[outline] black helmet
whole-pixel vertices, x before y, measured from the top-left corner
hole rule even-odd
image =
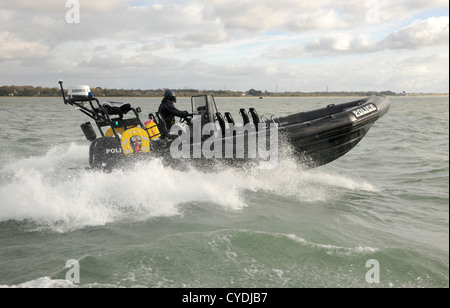
[[[176,96],[174,92],[170,90],[166,90],[164,94],[164,98],[168,99],[174,102],[176,102]]]

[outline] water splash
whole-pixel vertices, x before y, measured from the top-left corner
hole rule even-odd
[[[205,202],[215,204],[227,210],[238,211],[249,206],[245,192],[265,192],[302,201],[321,201],[333,198],[335,193],[329,188],[352,190],[356,189],[372,191],[377,190],[369,184],[357,179],[347,178],[343,175],[314,170],[305,170],[295,157],[288,153],[283,155],[276,169],[264,170],[259,169],[256,164],[241,168],[227,166],[218,168],[213,167],[208,171],[190,166],[180,169],[164,165],[162,159],[154,159],[108,173],[85,170],[88,147],[71,144],[67,146],[54,146],[45,155],[9,161],[1,168],[0,187],[0,194],[2,198],[0,221],[14,220],[21,221],[30,221],[39,226],[59,232],[63,232],[88,226],[95,226],[128,219],[135,220],[145,220],[154,217],[168,217],[182,214],[184,204]]]

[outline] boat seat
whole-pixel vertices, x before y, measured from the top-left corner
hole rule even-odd
[[[253,122],[256,126],[257,125],[260,123],[260,120],[259,116],[256,111],[255,108],[249,108],[249,111],[252,117]]]
[[[155,123],[156,123],[161,134],[161,137],[164,138],[169,137],[169,132],[166,125],[165,120],[164,120],[159,112],[156,112],[155,115]]]
[[[249,117],[247,111],[243,108],[241,108],[239,112],[241,115],[243,119],[243,122],[244,126],[249,123],[250,123]]]
[[[130,103],[114,102],[105,102],[102,106],[107,112],[110,115],[117,115],[121,116],[126,114],[131,110],[131,106]]]
[[[224,114],[226,119],[228,123],[233,125],[234,127],[235,123],[235,122],[230,112],[225,112],[225,114]]]
[[[221,113],[219,112],[216,113],[216,117],[217,119],[219,124],[222,131],[222,135],[225,135],[226,129],[225,122],[223,117]]]
[[[260,123],[260,119],[259,116],[256,111],[255,108],[249,108],[249,111],[252,117],[253,122],[255,126],[256,130],[258,130],[258,124]]]

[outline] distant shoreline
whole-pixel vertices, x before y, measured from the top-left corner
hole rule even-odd
[[[247,91],[216,90],[180,89],[172,89],[178,97],[191,97],[197,95],[208,94],[212,94],[216,97],[243,97],[258,98],[262,99],[270,97],[366,97],[375,95],[396,96],[404,97],[407,96],[449,96],[449,93],[406,93],[405,91],[398,93],[391,91],[349,91],[317,92],[303,92],[299,91],[291,92],[273,92],[251,89]],[[0,86],[0,97],[61,97],[60,89],[56,87],[51,88],[27,86]],[[148,90],[136,89],[110,89],[97,87],[91,89],[94,97],[124,97],[137,98],[141,97],[156,98],[162,97],[164,93],[165,89],[152,89]]]
[[[352,97],[367,97],[372,95],[359,95],[355,94],[341,95],[274,95],[264,96],[260,98],[253,96],[237,96],[217,95],[211,92],[205,92],[201,94],[214,94],[214,97],[229,98],[246,98],[253,99],[276,98],[298,98],[302,97],[307,98],[318,98],[322,97],[327,98]],[[420,93],[418,94],[396,95],[383,95],[389,97],[448,97],[450,94],[434,94]],[[60,95],[4,95],[0,95],[0,97],[17,98],[31,97],[36,98],[58,98],[62,96]],[[107,95],[101,96],[97,96],[93,96],[100,99],[101,97],[110,98],[162,98],[162,96],[111,96]],[[177,95],[177,97],[181,97],[188,98],[192,96],[184,95]]]
[[[348,98],[356,97],[354,98],[363,97],[369,97],[364,95],[341,95],[337,96],[331,95],[327,96],[325,95],[321,96],[313,95],[309,96],[305,95],[303,96],[267,96],[260,100],[262,100],[265,98],[341,98],[350,97]],[[163,96],[101,96],[99,97],[93,96],[99,99],[104,98],[115,98],[119,99],[136,98],[150,98],[161,99]],[[394,96],[384,95],[387,97],[444,97],[448,97],[450,94],[410,94],[412,95],[400,96]],[[16,95],[14,96],[0,96],[0,98],[58,98],[62,96],[24,96]],[[257,100],[260,98],[249,96],[228,96],[214,95],[214,97],[219,98],[242,98],[253,99]],[[180,98],[190,98],[190,96],[177,96]]]

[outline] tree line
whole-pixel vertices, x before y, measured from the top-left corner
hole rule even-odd
[[[380,92],[374,91],[363,91],[319,92],[273,92],[251,89],[247,91],[215,90],[181,89],[173,90],[178,97],[189,97],[206,93],[210,93],[218,97],[239,97],[243,96],[264,97],[291,97],[330,96],[370,96],[375,95],[400,96],[405,96],[406,92],[397,93],[390,91],[384,91]],[[164,93],[165,89],[153,89],[149,90],[135,89],[112,89],[98,87],[90,89],[93,93],[94,97],[162,97]],[[47,87],[19,86],[2,86],[0,89],[0,96],[32,96],[55,97],[61,96],[60,88],[55,87],[51,88]]]

